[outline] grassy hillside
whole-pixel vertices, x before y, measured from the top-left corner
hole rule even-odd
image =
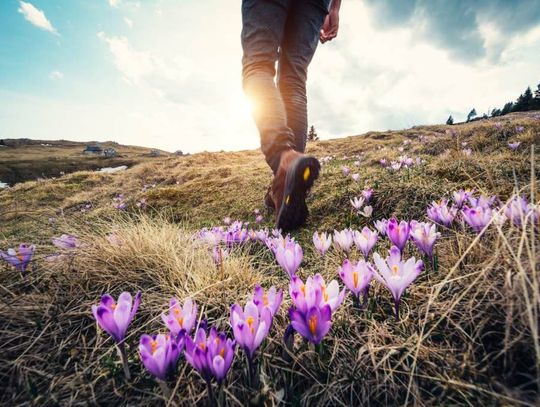
[[[65,173],[70,173],[83,170],[96,170],[103,167],[107,167],[124,165],[131,166],[149,159],[148,155],[152,149],[142,147],[121,145],[114,142],[76,142],[64,140],[57,140],[51,141],[23,139],[2,139],[0,146],[0,181],[12,185],[16,183],[39,178],[57,177]],[[107,158],[102,156],[86,155],[81,154],[87,145],[99,146],[103,149],[114,148],[118,153],[119,157]]]
[[[0,192],[0,251],[23,242],[37,244],[35,260],[25,280],[8,266],[0,265],[0,384],[0,400],[7,405],[34,404],[135,404],[154,405],[163,400],[158,386],[142,366],[137,351],[140,334],[166,331],[160,317],[172,295],[182,300],[190,295],[199,305],[199,315],[231,334],[228,322],[230,304],[244,302],[256,283],[285,289],[284,302],[259,353],[260,385],[248,387],[244,357],[239,350],[222,392],[227,405],[267,404],[308,405],[414,404],[423,405],[537,405],[540,401],[540,345],[538,341],[540,304],[540,233],[530,224],[521,228],[509,223],[491,226],[481,237],[459,224],[450,228],[438,226],[442,235],[436,246],[436,266],[429,264],[404,297],[400,320],[396,320],[388,291],[374,281],[366,311],[355,308],[350,294],[333,316],[334,323],[321,348],[314,350],[297,335],[293,352],[283,346],[283,334],[289,322],[288,278],[265,246],[254,242],[234,248],[221,269],[216,269],[209,251],[194,235],[200,228],[222,225],[224,216],[255,223],[254,209],[260,209],[266,217],[260,227],[272,228],[272,217],[263,211],[262,198],[272,177],[258,150],[229,153],[203,153],[185,157],[161,156],[116,174],[80,171],[53,179],[25,182]],[[330,156],[309,199],[311,216],[305,228],[292,234],[305,250],[299,277],[321,273],[326,280],[339,279],[337,271],[344,254],[332,248],[324,259],[313,249],[312,232],[371,227],[376,219],[389,218],[426,220],[426,205],[461,188],[474,188],[477,194],[497,195],[502,203],[518,194],[538,203],[540,118],[532,114],[511,114],[502,118],[452,126],[421,126],[401,131],[373,132],[348,138],[310,143],[307,150],[320,158]],[[125,381],[111,338],[97,328],[90,309],[106,291],[116,297],[123,291],[142,291],[143,300],[125,342],[133,378]],[[169,405],[206,405],[206,385],[182,357],[172,387]],[[84,243],[72,256],[46,257],[57,252],[50,238],[64,233],[74,234]],[[372,218],[361,217],[352,212],[349,200],[360,193],[366,185],[374,189]],[[403,153],[419,162],[408,169],[390,170],[380,165],[380,159],[394,160]],[[381,238],[375,250],[385,256],[390,244]],[[341,172],[344,164],[360,177],[356,182]],[[113,246],[106,237],[113,232],[123,244]],[[516,152],[507,147],[509,142],[522,142]],[[410,245],[405,256],[419,256]],[[122,201],[125,211],[114,208]]]

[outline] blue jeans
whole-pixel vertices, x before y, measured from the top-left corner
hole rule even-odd
[[[291,148],[304,153],[307,133],[307,105],[306,90],[307,70],[318,44],[320,30],[327,14],[330,0],[242,0],[242,16],[243,26],[241,36],[243,51],[243,89],[252,102],[254,118],[261,137],[261,149],[267,162],[275,173],[278,167],[281,154],[284,150]]]

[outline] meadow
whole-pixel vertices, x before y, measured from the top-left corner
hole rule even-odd
[[[321,176],[309,196],[310,217],[305,227],[286,236],[273,232],[273,216],[265,211],[262,199],[272,177],[259,151],[201,153],[184,157],[166,156],[142,162],[116,175],[83,170],[52,179],[23,182],[0,192],[0,249],[4,252],[21,244],[34,245],[32,258],[22,271],[5,260],[0,266],[0,402],[5,405],[331,405],[538,405],[540,401],[540,243],[539,170],[540,115],[530,112],[450,126],[420,126],[400,131],[374,132],[346,138],[308,143],[308,152],[323,161]],[[116,339],[99,326],[92,311],[106,292],[116,300],[123,291],[134,296],[141,291],[140,304],[123,335]],[[241,308],[256,297],[255,286],[284,292],[280,303],[272,296],[273,311],[257,304],[258,314],[268,331],[251,356],[239,335],[238,318],[250,322],[233,304]],[[214,349],[231,367],[207,370],[195,368],[197,329],[214,326],[237,345]],[[397,306],[381,267],[391,246],[399,246],[399,273],[410,258],[423,262]],[[172,310],[171,297],[183,304],[188,297],[198,306],[191,325],[179,337],[161,315]],[[355,296],[347,278],[346,259],[356,265],[365,259],[374,270],[367,298]],[[389,218],[414,231],[420,221],[437,229],[400,241],[389,226]],[[166,340],[171,356],[164,376],[140,359],[151,358]],[[311,292],[319,305],[317,317],[331,321],[322,332],[302,307]],[[359,235],[366,228],[378,238],[365,254]],[[332,234],[332,245],[314,244],[314,232]],[[122,362],[114,342],[121,342],[125,358]],[[432,256],[426,248],[427,237],[434,239]],[[305,330],[290,321],[306,318]],[[142,334],[163,334],[140,342]],[[150,346],[147,356],[142,342]]]

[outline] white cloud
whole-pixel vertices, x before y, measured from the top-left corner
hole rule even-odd
[[[126,17],[123,18],[123,19],[126,24],[131,28],[133,27],[133,21],[130,19]]]
[[[38,9],[30,3],[19,1],[20,5],[18,9],[19,13],[23,14],[24,18],[32,24],[41,29],[48,31],[52,33],[58,34],[57,30],[53,26],[49,20],[48,20],[43,11]]]
[[[50,79],[57,80],[63,79],[64,75],[63,72],[56,70],[54,70],[50,72],[49,77]]]
[[[121,2],[121,0],[108,0],[110,6],[113,7],[118,8]]]

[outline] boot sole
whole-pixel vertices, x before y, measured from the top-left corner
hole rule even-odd
[[[304,224],[308,216],[309,212],[305,201],[307,192],[312,186],[314,182],[318,177],[320,172],[320,164],[316,158],[307,156],[299,158],[295,161],[286,175],[283,199],[277,219],[277,228],[285,232],[295,229]]]

